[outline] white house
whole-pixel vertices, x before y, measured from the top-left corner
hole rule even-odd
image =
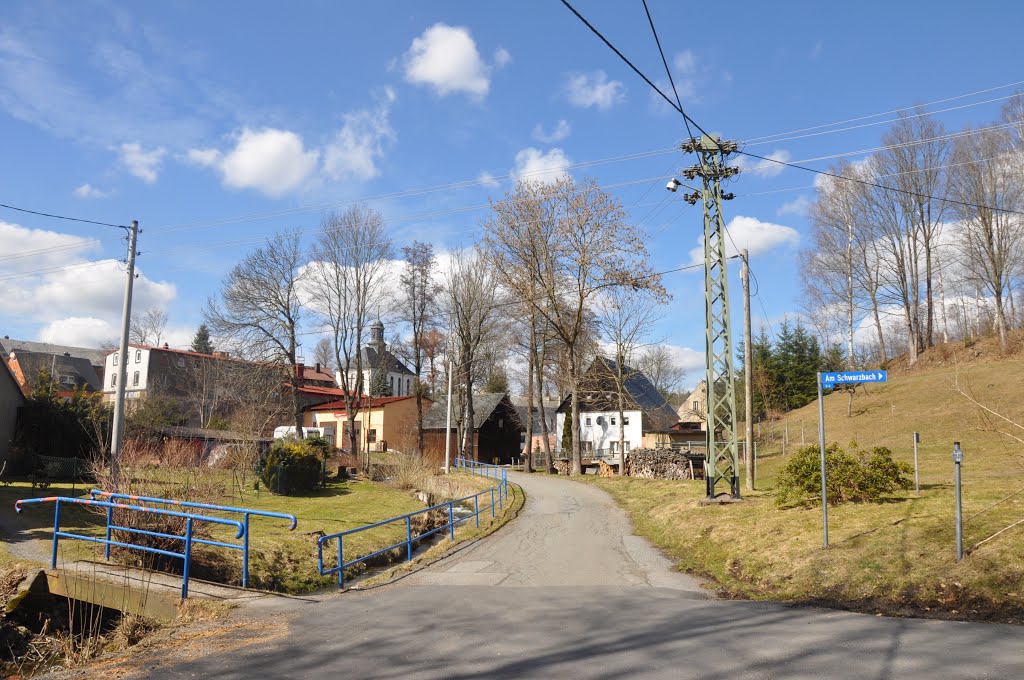
[[[580,403],[580,439],[585,455],[597,457],[614,456],[619,453],[620,432],[624,440],[623,445],[626,452],[635,448],[668,448],[674,443],[689,441],[703,441],[703,434],[682,425],[676,412],[641,371],[623,365],[624,389],[624,407],[621,422],[617,406],[618,400],[615,377],[618,372],[615,362],[598,356],[581,380]],[[560,448],[565,419],[571,410],[571,395],[563,400],[557,411],[556,432]]]

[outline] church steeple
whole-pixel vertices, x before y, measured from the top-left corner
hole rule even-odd
[[[370,344],[378,347],[384,345],[384,326],[379,318],[370,325],[371,337]]]

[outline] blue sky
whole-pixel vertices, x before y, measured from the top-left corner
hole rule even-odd
[[[465,246],[477,236],[484,203],[509,189],[516,174],[548,170],[598,178],[650,231],[654,266],[663,270],[690,263],[701,232],[700,213],[664,191],[664,178],[690,162],[670,149],[685,135],[679,118],[557,1],[516,3],[107,3],[7,2],[0,23],[0,203],[112,222],[141,221],[137,306],[165,306],[170,314],[172,344],[186,344],[225,271],[270,232],[287,227],[316,231],[323,207],[364,199],[388,217],[397,246],[417,238],[442,250]],[[653,0],[650,4],[688,112],[709,130],[743,141],[1024,81],[1016,33],[1024,10],[1011,3],[751,3],[710,19],[677,3]],[[84,345],[115,337],[124,282],[114,259],[124,256],[120,231],[0,210],[0,334]],[[730,187],[739,197],[725,206],[736,240],[750,248],[761,299],[754,303],[755,326],[800,310],[799,276],[795,266],[814,178],[806,172],[753,167]],[[703,277],[697,272],[671,274],[665,281],[674,296],[654,337],[676,347],[694,382],[703,360]],[[640,2],[581,2],[577,7],[651,77],[666,81]],[[748,146],[751,152],[799,160],[877,147],[888,115],[851,123],[858,129]],[[932,106],[959,109],[937,114],[950,130],[995,119],[1010,86]],[[465,182],[463,188],[414,191]],[[739,312],[737,270],[731,288]]]

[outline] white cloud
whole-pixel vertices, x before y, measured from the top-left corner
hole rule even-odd
[[[237,135],[235,147],[226,154],[214,149],[190,149],[187,156],[188,160],[195,164],[214,168],[220,172],[225,186],[238,189],[253,188],[273,197],[279,197],[297,188],[305,182],[316,169],[320,153],[315,150],[306,150],[302,138],[292,131],[269,128],[258,130],[245,128]]]
[[[478,180],[483,186],[490,187],[496,187],[500,185],[500,183],[491,173],[484,171],[479,176]]]
[[[533,129],[532,134],[533,138],[544,143],[555,143],[566,139],[571,133],[571,128],[569,123],[564,119],[560,119],[553,130],[549,134],[544,131],[542,124],[538,123]]]
[[[102,190],[87,183],[85,183],[73,190],[73,195],[79,198],[86,199],[97,199],[109,197],[113,192]]]
[[[344,125],[324,151],[324,172],[334,180],[351,179],[367,180],[379,176],[380,172],[376,162],[383,157],[386,143],[394,140],[396,135],[389,122],[390,108],[396,98],[394,90],[386,87],[375,109],[361,109],[344,114]]]
[[[812,60],[816,60],[823,52],[823,42],[819,40],[815,44],[811,50],[810,57]]]
[[[101,244],[97,239],[81,237],[47,230],[26,228],[19,225],[0,221],[0,244],[3,244],[3,254],[6,259],[0,259],[0,275],[20,273],[61,266],[79,260],[82,254],[99,250]],[[25,256],[15,258],[9,257],[20,254]],[[7,296],[0,294],[0,299]]]
[[[515,157],[515,166],[512,173],[516,181],[527,180],[545,182],[553,182],[567,175],[567,169],[571,162],[562,149],[554,148],[545,153],[533,147],[528,147],[518,152]]]
[[[85,261],[86,254],[100,249],[99,241],[56,232],[26,228],[19,225],[0,222],[0,242],[7,246],[6,254],[31,253],[28,257],[0,260],[0,277],[16,276],[4,279],[4,295],[0,296],[0,314],[24,323],[51,324],[51,338],[66,330],[71,338],[108,339],[103,323],[115,328],[119,323],[123,301],[125,270],[117,259],[104,259],[91,263]],[[152,280],[139,268],[134,287],[134,301],[139,308],[164,307],[176,297],[176,287],[169,282]],[[54,323],[59,320],[66,320],[64,325]]]
[[[507,49],[500,47],[495,50],[493,58],[494,58],[494,64],[496,68],[502,68],[512,61],[511,53]]]
[[[676,71],[681,74],[686,75],[695,73],[697,68],[697,58],[695,54],[692,50],[687,49],[675,55],[673,59],[673,63]]]
[[[741,155],[735,161],[745,174],[752,174],[759,177],[768,178],[777,176],[787,167],[781,164],[790,161],[791,155],[787,150],[777,150],[765,155],[765,158],[773,160],[762,160],[747,156]]]
[[[683,346],[668,344],[664,344],[671,354],[676,365],[682,368],[686,371],[685,383],[690,386],[695,386],[700,380],[704,379],[705,361],[705,356],[704,352]]]
[[[810,200],[805,196],[801,195],[790,201],[784,203],[777,211],[778,216],[791,215],[805,215],[810,205]]]
[[[583,108],[597,107],[602,110],[606,110],[619,103],[625,101],[624,85],[619,81],[609,80],[606,73],[602,70],[598,70],[591,73],[580,73],[570,74],[565,85],[565,89],[569,102],[575,106]]]
[[[481,58],[475,42],[467,28],[438,23],[425,30],[423,34],[413,40],[411,46],[404,56],[404,71],[406,81],[413,84],[427,85],[433,88],[437,94],[443,96],[454,93],[465,93],[480,100],[488,94],[490,84],[488,67]]]
[[[97,347],[106,342],[117,341],[120,334],[118,329],[108,321],[95,317],[81,317],[73,316],[52,321],[42,328],[39,334],[39,341],[81,347]]]
[[[794,250],[799,243],[799,233],[790,227],[762,221],[752,217],[738,215],[731,220],[726,227],[730,237],[726,236],[726,256],[731,257],[738,254],[738,249],[747,249],[751,257],[765,254],[778,248],[784,247]],[[703,246],[699,246],[690,250],[690,264],[701,264],[704,260]]]
[[[133,175],[150,184],[154,183],[157,179],[161,164],[167,152],[164,147],[158,147],[147,151],[138,143],[123,143],[119,149],[120,161],[129,171]]]

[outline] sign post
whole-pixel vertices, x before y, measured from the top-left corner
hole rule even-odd
[[[828,548],[828,526],[825,428],[823,402],[823,389],[828,388],[830,389],[842,384],[853,384],[883,382],[887,382],[887,372],[883,370],[868,371],[818,372],[819,436],[821,480],[821,497],[823,517],[823,548]]]

